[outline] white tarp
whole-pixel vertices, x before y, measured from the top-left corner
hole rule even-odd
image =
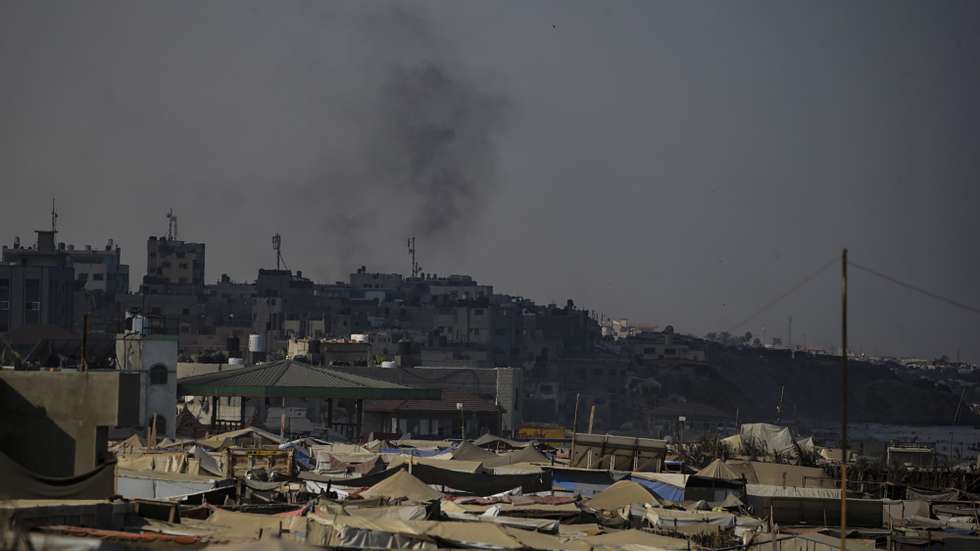
[[[795,441],[789,428],[765,423],[753,423],[749,424],[742,424],[740,432],[741,441],[743,445],[752,444],[765,450],[768,454],[793,459],[798,458],[799,452]]]

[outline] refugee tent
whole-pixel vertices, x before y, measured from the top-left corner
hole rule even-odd
[[[284,532],[289,532],[294,525],[298,528],[306,523],[303,517],[290,517],[236,512],[218,508],[214,508],[206,523],[212,526],[220,527],[220,534],[225,538],[243,538],[256,539],[267,537],[277,536]]]
[[[18,463],[0,451],[0,499],[105,499],[115,494],[115,462],[105,463],[88,472],[77,476],[62,478],[39,475]]]
[[[636,482],[628,480],[620,480],[615,483],[586,502],[586,506],[595,510],[618,510],[633,504],[660,504],[659,498],[649,490]]]
[[[730,481],[742,479],[741,475],[732,469],[721,459],[716,459],[699,471],[694,476],[711,479]]]
[[[278,538],[271,538],[251,542],[214,545],[209,545],[203,549],[212,551],[317,551],[318,548],[294,541]]]
[[[253,427],[247,427],[242,429],[218,434],[205,439],[197,440],[196,443],[208,449],[213,450],[223,449],[231,447],[246,447],[257,448],[265,446],[278,446],[286,441],[275,434]]]
[[[404,470],[403,469],[359,494],[364,498],[383,497],[394,500],[404,500],[419,503],[440,499],[442,494],[428,486],[416,477]]]
[[[471,471],[454,470],[440,465],[446,463],[450,464],[459,463],[474,464],[480,467],[480,463],[452,461],[429,460],[425,462],[411,465],[412,474],[427,484],[438,485],[480,496],[486,496],[518,488],[527,493],[552,490],[552,473],[539,470],[528,472],[518,472],[505,474],[496,472],[490,473],[481,467]]]
[[[686,526],[692,526],[708,524],[726,528],[735,526],[735,516],[730,513],[699,510],[691,511],[657,508],[647,510],[646,518],[650,525],[659,529],[675,529]]]
[[[520,449],[532,446],[532,442],[521,442],[504,438],[490,434],[486,434],[473,441],[473,444],[479,447],[484,448],[499,449],[503,448],[514,449]]]
[[[742,424],[740,432],[741,441],[743,445],[749,444],[762,449],[770,456],[797,459],[799,455],[799,451],[789,428],[765,423],[751,423],[749,424]]]
[[[835,480],[829,477],[823,469],[815,467],[808,467],[793,465],[737,460],[733,460],[726,463],[732,470],[744,476],[747,484],[761,484],[785,486],[814,487],[835,487]]]
[[[588,537],[581,540],[595,546],[613,547],[636,546],[642,546],[649,549],[676,550],[690,550],[690,543],[685,539],[669,537],[635,529],[631,529]]]
[[[550,463],[550,460],[531,446],[525,448],[507,453],[498,455],[492,455],[481,462],[488,467],[495,467],[505,465],[520,463],[538,463],[545,464]]]
[[[629,478],[655,493],[660,498],[671,502],[678,503],[682,502],[685,498],[686,492],[686,486],[691,477],[687,475],[678,473],[663,473],[631,472]]]
[[[467,441],[464,441],[452,452],[451,457],[453,459],[467,461],[484,461],[496,457],[496,455],[473,444]]]

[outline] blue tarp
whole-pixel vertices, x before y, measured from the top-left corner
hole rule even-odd
[[[653,492],[659,497],[677,503],[683,502],[684,498],[684,489],[662,482],[638,478],[631,478],[631,480],[640,484]]]

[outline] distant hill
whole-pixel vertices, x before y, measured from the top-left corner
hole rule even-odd
[[[658,370],[657,379],[662,386],[661,395],[679,394],[700,402],[714,403],[730,411],[739,409],[742,419],[774,420],[781,385],[785,386],[783,412],[783,419],[799,419],[819,421],[831,421],[840,419],[840,359],[832,356],[797,353],[794,357],[789,351],[730,347],[709,343],[707,352],[709,365],[695,368],[688,366]],[[960,393],[951,391],[947,385],[929,380],[910,370],[893,371],[890,367],[852,360],[849,364],[849,417],[852,422],[870,422],[900,424],[948,424],[952,422]],[[959,424],[970,424],[980,422],[965,403],[960,409]]]

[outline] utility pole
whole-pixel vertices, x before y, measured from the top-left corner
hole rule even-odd
[[[790,350],[793,348],[792,343],[792,339],[793,335],[792,330],[792,316],[788,316],[788,321],[787,344]]]
[[[841,409],[842,416],[841,421],[841,482],[840,495],[841,499],[840,506],[840,551],[847,551],[847,476],[848,454],[847,425],[847,404],[848,400],[847,393],[848,334],[847,329],[847,248],[842,250],[842,290],[841,294],[842,314],[841,326],[842,334],[841,361],[841,396],[842,400]]]
[[[588,427],[588,433],[591,434],[593,433],[594,421],[596,409],[596,403],[594,400],[591,405]]]
[[[89,314],[83,314],[83,329],[81,341],[81,355],[80,370],[84,372],[88,370],[87,353],[88,346],[89,318]]]
[[[576,436],[578,424],[578,419],[581,395],[577,392],[573,420],[573,425],[571,446],[570,459],[570,466],[574,466],[575,451],[576,445]]]
[[[457,402],[456,407],[460,414],[461,429],[460,436],[461,442],[465,441],[465,419],[463,407],[463,402]]]

